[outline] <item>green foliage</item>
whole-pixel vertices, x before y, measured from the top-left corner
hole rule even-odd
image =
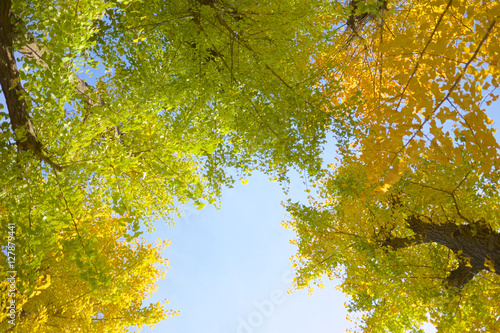
[[[218,1],[158,1],[47,0],[43,1],[12,1],[11,23],[2,22],[4,28],[12,28],[21,88],[17,99],[27,102],[7,105],[10,114],[3,113],[0,147],[0,185],[3,205],[1,239],[5,245],[8,235],[5,221],[16,225],[16,262],[18,298],[27,301],[36,294],[44,265],[57,271],[59,263],[49,264],[64,253],[64,264],[76,271],[75,281],[90,293],[116,286],[109,272],[114,268],[101,252],[102,241],[87,224],[98,206],[102,215],[109,218],[110,230],[120,225],[113,235],[131,241],[138,237],[141,224],[153,230],[152,222],[160,217],[167,219],[176,218],[180,205],[193,204],[199,209],[218,200],[222,188],[233,183],[227,169],[235,169],[243,177],[256,168],[281,181],[287,181],[287,172],[292,168],[304,170],[313,178],[320,177],[320,155],[327,131],[336,127],[333,115],[345,113],[344,107],[322,108],[322,95],[314,86],[321,78],[309,64],[312,58],[327,46],[329,24],[315,18],[330,6],[320,1],[270,2],[258,4],[252,1],[229,3]],[[27,115],[14,132],[16,115]],[[15,64],[10,64],[11,73],[16,73]],[[12,87],[3,86],[4,93]]]

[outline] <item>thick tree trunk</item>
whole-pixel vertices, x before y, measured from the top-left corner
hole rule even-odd
[[[445,246],[454,252],[461,261],[458,268],[451,272],[447,279],[448,286],[461,288],[480,271],[485,269],[500,274],[500,234],[485,227],[478,225],[457,225],[449,222],[441,224],[433,223],[431,219],[422,216],[414,215],[407,219],[408,227],[415,232],[416,236],[405,238],[398,238],[387,240],[384,245],[389,246],[395,249],[404,248],[415,245],[434,242]]]
[[[38,157],[59,171],[61,167],[46,157],[43,151],[43,145],[37,138],[33,124],[30,118],[27,105],[24,99],[24,95],[14,54],[13,45],[13,41],[15,36],[11,22],[13,15],[11,9],[11,0],[0,0],[0,82],[5,98],[9,114],[11,126],[16,136],[18,146],[20,150],[30,150]],[[22,133],[19,138],[20,132]]]

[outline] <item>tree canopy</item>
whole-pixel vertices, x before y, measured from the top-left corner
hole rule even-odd
[[[422,324],[430,320],[440,332],[469,331],[489,331],[498,329],[498,296],[500,281],[500,228],[498,217],[499,146],[484,108],[498,99],[499,66],[498,22],[500,7],[496,2],[449,1],[353,2],[332,24],[343,30],[332,43],[331,50],[314,63],[328,72],[322,88],[328,92],[329,83],[342,82],[338,93],[327,93],[334,105],[359,95],[358,106],[354,111],[349,145],[340,148],[338,162],[320,183],[321,194],[308,205],[289,203],[288,208],[293,216],[287,226],[297,232],[298,255],[293,259],[298,271],[296,286],[303,287],[315,282],[321,286],[321,274],[342,279],[341,289],[352,297],[349,309],[358,313],[360,329],[367,332],[419,332]]]
[[[20,314],[14,321],[16,325],[11,325],[8,314],[2,308],[0,329],[4,332],[8,332],[9,327],[18,332],[74,332],[80,330],[87,332],[118,332],[130,326],[141,327],[145,325],[153,326],[167,317],[178,315],[177,311],[167,309],[168,300],[143,306],[143,302],[155,291],[157,280],[164,277],[169,261],[162,257],[162,253],[168,245],[168,241],[162,239],[155,244],[148,244],[143,240],[137,238],[127,243],[122,236],[128,224],[121,218],[111,218],[104,216],[98,209],[86,211],[85,220],[78,221],[79,228],[85,233],[81,238],[85,243],[85,248],[74,244],[73,231],[69,228],[58,232],[58,241],[47,251],[48,255],[41,259],[35,268],[37,276],[32,286],[27,285],[32,281],[20,279],[17,284],[18,289],[25,290],[32,287],[32,291],[17,294],[15,300]],[[10,296],[5,291],[2,296],[2,304],[8,304]],[[2,281],[2,291],[8,288],[8,281]],[[37,258],[37,253],[32,251],[29,258]],[[96,276],[96,271],[104,276]],[[93,250],[98,254],[93,255]]]
[[[365,163],[370,180],[377,181],[384,176],[384,183],[389,185],[398,180],[398,175],[411,170],[418,159],[435,160],[444,164],[459,166],[463,160],[463,150],[470,152],[466,159],[473,159],[477,165],[478,171],[493,177],[492,171],[498,168],[497,145],[491,126],[492,122],[485,114],[485,107],[499,98],[495,93],[498,88],[500,46],[497,42],[499,6],[496,2],[448,0],[427,2],[403,1],[395,3],[375,2],[356,9],[353,14],[347,6],[347,14],[338,17],[332,24],[337,26],[346,21],[343,33],[335,35],[330,51],[318,59],[315,64],[325,70],[324,89],[334,105],[350,99],[357,94],[362,94],[362,101],[354,112],[355,123],[350,147],[343,147],[352,153],[359,152],[359,160]],[[342,80],[341,91],[336,85]]]
[[[497,300],[500,268],[500,228],[498,216],[499,148],[485,107],[498,99],[500,47],[497,40],[500,5],[496,2],[452,0],[414,1],[265,1],[188,0],[184,1],[136,0],[0,0],[0,82],[5,101],[1,103],[0,166],[2,256],[16,254],[14,267],[2,260],[2,282],[13,268],[16,272],[17,321],[13,330],[56,331],[63,324],[98,332],[122,330],[129,325],[152,324],[174,313],[161,305],[141,306],[162,271],[161,247],[166,244],[150,245],[138,241],[141,224],[152,231],[155,219],[177,217],[181,205],[192,204],[200,209],[219,200],[221,189],[235,182],[229,170],[242,180],[255,169],[283,182],[292,167],[319,181],[321,196],[307,205],[288,203],[292,218],[288,225],[297,232],[297,287],[304,287],[324,274],[343,278],[342,290],[353,297],[349,309],[362,312],[362,330],[380,332],[416,331],[428,318],[442,331],[487,330],[495,327],[499,313]],[[336,135],[339,151],[336,166],[329,172],[322,170],[321,153],[328,134]],[[69,269],[74,271],[67,281],[61,277]],[[1,318],[9,312],[4,298]]]
[[[321,96],[311,83],[319,80],[316,70],[308,65],[310,57],[327,44],[321,24],[311,19],[329,5],[318,1],[298,1],[286,4],[276,0],[257,5],[251,0],[233,4],[217,1],[65,1],[21,1],[1,0],[0,6],[0,81],[5,100],[1,105],[0,178],[2,193],[2,245],[15,244],[18,299],[31,299],[45,275],[40,267],[66,252],[74,254],[64,258],[65,267],[78,267],[82,290],[104,288],[114,279],[99,239],[88,224],[99,216],[105,216],[118,251],[120,237],[129,242],[138,237],[141,223],[152,230],[152,222],[160,217],[167,219],[175,217],[181,204],[193,204],[199,208],[218,199],[221,189],[234,181],[226,172],[231,167],[242,179],[256,168],[281,181],[286,180],[289,168],[304,170],[313,178],[319,176],[321,145],[326,139],[326,130],[334,125],[331,114],[320,107]],[[113,229],[118,220],[127,227]],[[56,293],[50,286],[42,294]],[[6,278],[8,269],[3,269],[2,279]],[[55,272],[61,264],[53,262]],[[346,111],[336,107],[339,114]]]
[[[309,205],[289,204],[288,209],[294,218],[287,225],[297,232],[299,253],[293,259],[299,273],[296,282],[299,289],[314,284],[321,285],[321,275],[342,279],[341,290],[352,297],[349,309],[358,313],[363,332],[418,332],[421,325],[429,320],[441,331],[494,329],[498,324],[499,260],[500,237],[499,230],[498,188],[494,185],[477,187],[484,180],[468,168],[453,168],[429,161],[425,168],[421,165],[419,171],[403,177],[384,193],[373,186],[367,188],[368,178],[361,163],[353,163],[334,169],[321,185],[321,195]]]

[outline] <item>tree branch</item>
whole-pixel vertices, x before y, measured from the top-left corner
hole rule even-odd
[[[30,150],[36,156],[56,170],[62,170],[62,167],[57,164],[44,154],[43,144],[39,140],[36,135],[35,130],[28,111],[28,106],[24,98],[25,97],[13,51],[13,40],[15,36],[11,22],[13,15],[11,7],[11,0],[2,0],[0,3],[0,74],[0,82],[5,98],[9,114],[11,126],[15,136],[19,150]]]
[[[459,267],[451,272],[446,279],[448,287],[457,287],[458,289],[462,289],[464,285],[468,283],[478,272],[479,270],[476,268],[468,266],[463,262],[459,263]]]

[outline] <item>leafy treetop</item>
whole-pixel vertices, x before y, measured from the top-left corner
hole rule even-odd
[[[336,4],[345,11],[332,19],[332,24],[344,31],[333,38],[331,51],[322,55],[314,64],[325,71],[327,79],[319,84],[335,105],[358,98],[353,121],[346,131],[350,136],[350,145],[341,147],[338,165],[320,182],[321,196],[311,199],[311,205],[287,204],[293,218],[286,225],[297,232],[298,254],[293,258],[298,274],[296,281],[297,287],[305,287],[314,281],[321,286],[321,274],[342,279],[341,289],[352,297],[348,309],[358,312],[361,319],[359,329],[368,332],[421,332],[420,325],[430,319],[440,332],[496,330],[498,323],[497,299],[500,267],[500,233],[498,202],[499,163],[498,144],[493,135],[492,121],[486,116],[483,103],[489,105],[499,97],[495,93],[499,80],[498,60],[500,49],[495,37],[498,33],[499,3],[449,0],[424,2],[406,1],[397,2],[355,1],[348,6]],[[343,88],[339,92],[335,82],[339,82]]]

